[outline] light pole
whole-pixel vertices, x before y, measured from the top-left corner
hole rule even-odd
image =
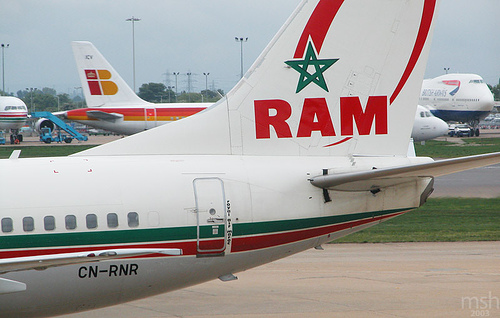
[[[33,108],[33,92],[37,90],[37,88],[26,88],[27,91],[30,92],[30,104],[31,112],[32,114],[35,110]]]
[[[131,21],[132,23],[132,33],[133,59],[133,82],[134,92],[136,91],[135,72],[135,22],[142,20],[138,18],[136,18],[133,16],[130,18],[126,19],[126,21]]]
[[[449,66],[448,68],[444,68],[446,74],[448,74],[449,69],[450,70]]]
[[[191,77],[192,73],[190,72],[189,72],[186,74],[188,78],[188,102],[192,102],[190,101],[191,95],[190,97],[191,89]]]
[[[3,44],[2,42],[1,46],[2,52],[2,78],[3,80],[2,91],[5,92],[5,74],[4,57],[4,49],[9,47],[9,44]]]
[[[82,101],[82,109],[84,104],[83,89],[82,87],[74,87],[75,90],[81,90],[81,94],[80,97]]]
[[[173,74],[175,77],[175,100],[177,103],[177,97],[178,93],[177,89],[178,85],[177,81],[178,79],[178,75],[181,73],[177,72],[173,72]]]
[[[168,91],[169,103],[171,102],[171,95],[170,91],[171,92],[173,88],[176,88],[173,86],[167,86]]]
[[[243,76],[243,42],[247,42],[248,41],[248,37],[245,38],[241,37],[240,38],[236,37],[235,38],[236,42],[240,42],[240,51],[241,61],[240,66],[241,64],[240,78],[244,77]]]
[[[208,77],[210,73],[207,72],[206,74],[204,71],[203,75],[205,75],[206,79],[206,87],[205,92],[206,96],[205,97],[208,102]]]

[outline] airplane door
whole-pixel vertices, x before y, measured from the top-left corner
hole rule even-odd
[[[223,181],[218,178],[197,178],[193,180],[197,219],[197,251],[199,255],[219,255],[223,254],[226,248],[227,214],[224,187]]]
[[[153,128],[157,126],[156,109],[154,108],[145,108],[145,129],[148,129]]]

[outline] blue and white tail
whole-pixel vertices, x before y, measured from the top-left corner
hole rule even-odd
[[[137,96],[135,92],[131,89],[118,73],[97,49],[91,42],[83,41],[75,41],[71,43],[76,64],[86,102],[88,107],[102,107],[107,106],[134,107],[150,104]]]
[[[380,155],[406,155],[429,49],[433,25],[436,14],[437,0],[313,0],[302,2],[243,78],[225,98],[207,110],[181,121],[84,152],[86,155],[153,154],[208,154],[313,156]]]

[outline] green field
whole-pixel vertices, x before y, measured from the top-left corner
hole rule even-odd
[[[20,149],[21,153],[20,158],[42,157],[46,157],[65,156],[95,147],[95,145],[53,145],[49,146],[26,146],[14,147],[6,146],[8,147],[0,146],[0,159],[9,158],[14,149]]]
[[[463,144],[454,142],[430,140],[423,145],[419,143],[415,143],[416,152],[418,156],[425,156],[435,158],[448,158],[495,152],[500,151],[500,138],[463,138]],[[0,159],[4,158],[8,158],[14,149],[22,149],[21,158],[40,157],[65,156],[94,147],[94,145],[44,145],[40,146],[22,146],[18,147],[0,146]]]
[[[463,144],[454,142],[431,140],[425,142],[425,146],[415,142],[415,149],[418,156],[423,156],[435,158],[449,158],[496,152],[500,152],[500,138],[462,138]]]
[[[370,228],[334,241],[334,243],[360,243],[399,242],[471,241],[493,241],[500,240],[500,198],[489,199],[475,198],[430,198],[427,203],[420,208]]]

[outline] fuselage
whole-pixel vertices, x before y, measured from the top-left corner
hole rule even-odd
[[[116,106],[110,107],[104,107],[82,108],[67,111],[61,115],[69,120],[74,121],[93,127],[117,133],[118,134],[130,135],[190,116],[205,109],[212,104],[208,103],[187,103],[165,104],[151,104],[147,106],[142,105],[134,106],[128,105],[125,107]],[[99,114],[92,115],[93,110],[94,111],[116,115],[116,118],[111,118],[99,117]]]
[[[454,121],[476,123],[485,118],[491,111],[494,105],[493,95],[486,84],[480,76],[473,74],[447,74],[431,79],[427,79],[423,81],[419,104],[428,107],[434,115],[446,121]]]
[[[26,122],[27,118],[27,108],[23,101],[17,98],[9,96],[2,96],[0,99],[0,130],[17,130],[24,126]]]
[[[416,141],[423,141],[439,137],[448,134],[448,124],[442,120],[434,116],[429,110],[422,106],[418,105],[413,126],[411,137]]]
[[[0,317],[14,317],[47,316],[106,306],[173,290],[234,273],[311,248],[398,215],[419,206],[420,194],[428,183],[413,182],[383,189],[375,195],[369,191],[330,191],[332,202],[325,203],[322,190],[311,185],[307,179],[322,172],[317,167],[334,166],[333,173],[428,161],[424,158],[402,158],[290,157],[234,156],[209,155],[205,156],[162,156],[101,157],[80,157],[0,160],[0,174],[11,182],[0,185],[0,219],[2,227],[0,234],[0,259],[100,249],[127,248],[174,248],[182,250],[182,256],[151,255],[127,259],[0,274],[0,278],[23,282],[29,287],[26,291],[0,295]],[[19,189],[30,194],[30,201],[19,198]],[[17,177],[22,172],[34,181],[29,183]]]

